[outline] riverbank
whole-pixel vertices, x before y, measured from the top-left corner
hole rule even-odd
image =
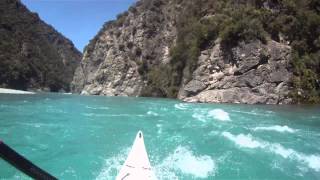
[[[28,91],[16,90],[12,89],[0,88],[0,94],[36,94],[33,92]]]

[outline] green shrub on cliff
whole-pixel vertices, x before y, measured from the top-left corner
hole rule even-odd
[[[184,26],[178,26],[178,40],[171,53],[173,61],[177,66],[180,73],[179,77],[190,77],[197,64],[197,58],[200,51],[211,45],[216,38],[220,36],[222,45],[227,50],[235,46],[241,41],[248,42],[254,40],[259,40],[264,43],[270,38],[276,41],[287,41],[293,49],[295,55],[292,61],[294,72],[293,84],[294,88],[293,93],[293,97],[296,102],[303,102],[320,103],[320,12],[320,2],[316,0],[301,1],[297,0],[286,0],[282,1],[274,0],[265,1],[261,0],[245,1],[221,0],[216,1],[212,0],[203,0],[198,2],[198,6],[187,6],[186,11],[191,15],[187,16],[182,16],[179,20]],[[209,5],[211,5],[212,15],[207,16],[210,10]],[[180,86],[181,80],[174,86]],[[183,50],[183,54],[178,52]]]
[[[252,20],[248,19],[244,19],[236,22],[232,22],[221,31],[220,36],[222,41],[221,42],[223,46],[230,47],[236,46],[239,41],[243,41],[248,42],[253,40],[257,40],[257,39],[265,43],[266,41],[266,36],[261,24],[258,20],[254,19]]]
[[[175,5],[180,8],[176,24],[177,30],[177,38],[175,43],[170,50],[171,59],[170,63],[159,69],[148,65],[149,70],[143,74],[149,74],[146,78],[150,87],[149,90],[160,92],[167,97],[176,97],[179,89],[183,82],[187,82],[191,79],[193,71],[197,68],[198,58],[202,50],[214,45],[215,41],[219,38],[222,46],[226,53],[240,42],[247,42],[259,40],[264,44],[270,39],[290,45],[293,49],[293,56],[292,63],[294,74],[292,96],[296,102],[303,102],[320,103],[320,12],[320,1],[316,0],[309,0],[305,1],[295,0],[253,0],[247,1],[241,0],[237,1],[233,0],[199,0],[195,1],[179,0],[175,0]]]
[[[293,96],[296,102],[307,103],[320,103],[320,86],[319,82],[320,76],[320,58],[319,54],[320,50],[319,42],[320,32],[320,19],[319,10],[320,6],[318,2],[312,0],[308,1],[292,1],[287,0],[282,2],[281,5],[284,10],[275,18],[275,22],[269,25],[271,30],[273,27],[273,32],[284,34],[284,38],[294,48],[294,54],[292,63],[294,68],[294,74],[293,83],[294,87]]]

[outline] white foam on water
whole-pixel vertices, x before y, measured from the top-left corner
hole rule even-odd
[[[276,154],[280,155],[281,156],[286,159],[288,158],[291,159],[299,161],[301,163],[307,164],[309,168],[310,168],[318,172],[320,171],[320,156],[318,155],[308,155],[301,153],[289,148],[289,149],[283,147],[282,145],[278,144],[271,144],[270,150]]]
[[[17,179],[22,180],[20,179],[25,180],[32,180],[32,178],[28,177],[28,176],[20,172],[16,172],[13,177],[13,179]]]
[[[232,110],[232,112],[234,112],[238,113],[251,115],[258,116],[266,116],[268,117],[274,115],[274,112],[272,111],[265,111],[262,113],[263,112],[259,112],[256,110],[247,111],[239,110]]]
[[[200,111],[196,110],[193,114],[192,116],[193,118],[203,122],[206,122],[207,116],[207,114],[202,111]]]
[[[110,108],[106,107],[96,107],[86,106],[87,109],[91,109],[100,110],[107,110]]]
[[[310,154],[312,155],[307,155],[303,153],[298,152],[290,148],[286,148],[281,145],[282,144],[275,143],[271,143],[259,140],[254,140],[252,136],[250,134],[246,135],[242,134],[236,135],[234,135],[229,132],[223,132],[222,135],[236,144],[240,147],[245,148],[250,148],[254,149],[259,148],[268,152],[270,152],[280,156],[286,159],[298,161],[300,163],[308,166],[309,168],[314,170],[318,172],[320,171],[320,155]]]
[[[223,136],[237,144],[238,146],[248,148],[259,148],[257,147],[264,148],[265,146],[265,144],[255,140],[254,141],[252,137],[249,133],[249,135],[245,135],[241,134],[236,136],[232,134],[229,132],[223,132],[222,134]]]
[[[140,114],[135,115],[133,114],[105,114],[89,113],[82,113],[82,115],[89,117],[130,117],[134,116],[143,117],[146,115]]]
[[[211,136],[216,136],[220,135],[220,132],[218,131],[211,131],[211,133],[210,131],[208,135]]]
[[[253,111],[242,111],[236,110],[232,110],[232,112],[240,113],[244,114],[255,115],[261,115]]]
[[[270,144],[269,147],[270,151],[283,157],[283,158],[287,158],[295,154],[297,153],[293,150],[289,148],[290,149],[284,148],[282,145],[278,144]]]
[[[215,109],[211,110],[205,109],[195,109],[193,114],[192,116],[193,118],[202,122],[207,122],[207,121],[212,119],[212,118],[219,121],[231,121],[229,114],[225,111],[221,109]]]
[[[123,150],[118,154],[105,160],[104,164],[99,174],[96,178],[96,180],[104,180],[115,179],[116,175],[117,175],[126,159],[128,154],[129,154],[130,148],[128,148]]]
[[[60,174],[62,176],[69,175],[70,177],[70,175],[75,179],[79,179],[78,174],[77,176],[76,170],[72,167],[68,166],[70,167],[68,167],[64,170],[65,171]]]
[[[268,114],[274,114],[276,113],[270,110],[269,110],[265,112]]]
[[[196,178],[207,178],[210,176],[214,176],[217,168],[215,162],[210,156],[206,155],[196,156],[188,147],[178,146],[173,153],[169,154],[162,162],[162,163],[156,166],[155,166],[157,178],[162,179],[178,179],[178,175],[175,173],[178,171],[186,175],[190,175],[195,177]]]
[[[159,114],[155,112],[151,111],[149,111],[148,110],[147,115],[155,116],[159,116]]]
[[[160,107],[161,112],[162,111],[166,111],[164,112],[168,111],[168,108],[164,107]]]
[[[289,133],[295,133],[297,130],[291,128],[287,126],[283,126],[275,125],[276,126],[262,127],[257,127],[252,129],[255,131],[274,131],[282,133],[288,132]]]
[[[175,104],[174,107],[181,110],[186,110],[187,109],[189,105],[186,103],[178,103],[180,104]]]
[[[59,113],[66,114],[67,112],[61,109],[60,109],[53,107],[48,107],[46,110],[46,112],[51,113]]]
[[[320,117],[318,116],[313,116],[315,115],[311,116],[311,119],[320,119]]]
[[[158,129],[157,134],[160,135],[162,134],[162,124],[158,124],[156,125]]]
[[[84,116],[93,117],[91,116],[96,116],[96,114],[92,113],[83,113]]]
[[[14,124],[25,126],[29,126],[37,128],[44,127],[61,127],[61,125],[54,123],[31,123],[19,122]]]
[[[212,109],[214,110],[210,110],[208,113],[208,115],[212,117],[217,120],[224,121],[229,121],[231,120],[229,116],[229,115],[230,114],[225,111],[221,109]]]
[[[303,161],[308,164],[308,166],[318,172],[320,171],[320,156],[314,155],[307,156],[302,154],[301,153],[298,157],[298,159],[302,160]]]
[[[4,108],[9,107],[8,105],[0,104],[0,108]]]

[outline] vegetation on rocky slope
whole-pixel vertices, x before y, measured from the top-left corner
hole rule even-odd
[[[50,26],[41,21],[37,14],[30,12],[19,0],[1,0],[0,3],[0,87],[5,87],[24,90],[29,88],[38,89],[47,88],[48,90],[55,91],[63,90],[68,91],[70,82],[72,81],[74,70],[79,63],[81,58],[81,53],[75,49],[71,41],[70,41],[57,32]]]
[[[81,88],[90,94],[169,97],[176,98],[189,97],[190,93],[195,96],[210,90],[212,96],[213,90],[225,93],[225,97],[232,98],[229,92],[236,93],[239,89],[249,98],[255,95],[262,99],[260,103],[291,103],[292,99],[297,103],[320,103],[320,97],[320,44],[320,4],[318,0],[205,0],[140,0],[126,12],[119,15],[115,21],[106,23],[102,29],[86,48],[85,52],[86,56],[83,61],[83,76],[85,87]],[[238,74],[240,69],[245,66],[254,71],[244,71],[245,75]],[[217,81],[227,82],[215,87]],[[118,66],[112,67],[106,65],[111,62]],[[250,82],[250,78],[256,78],[255,84]],[[100,77],[110,76],[108,80]],[[261,67],[260,60],[266,65]],[[284,96],[280,98],[280,89]],[[117,67],[127,67],[122,70]],[[267,97],[263,94],[271,94]],[[216,102],[222,102],[219,98]]]
[[[249,1],[233,0],[208,0],[188,1],[176,0],[176,5],[184,8],[181,15],[178,19],[177,26],[178,33],[176,42],[170,52],[172,59],[170,63],[159,68],[152,69],[149,73],[148,79],[151,83],[152,89],[159,89],[168,97],[176,97],[183,80],[188,81],[197,65],[197,61],[201,50],[213,45],[219,37],[221,44],[226,52],[242,41],[248,42],[257,39],[264,43],[270,39],[290,45],[294,49],[292,63],[294,71],[292,96],[297,103],[320,103],[320,97],[320,2],[316,0],[308,0],[304,1],[296,0],[253,0]]]

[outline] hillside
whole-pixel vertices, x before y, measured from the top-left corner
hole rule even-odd
[[[72,86],[73,91],[85,94],[116,96],[148,96],[178,98],[190,102],[203,102],[265,104],[320,103],[320,83],[319,79],[320,71],[320,3],[315,0],[302,1],[294,0],[279,1],[275,0],[254,0],[250,1],[234,0],[199,0],[195,1],[183,0],[140,0],[127,11],[119,15],[116,21],[107,22],[86,48],[81,62],[81,66],[77,69]]]
[[[74,72],[81,59],[81,53],[74,47],[73,43],[58,32],[52,27],[41,20],[37,14],[31,12],[18,0],[1,0],[0,3],[0,87],[11,88],[23,90],[30,89],[35,90],[58,91],[69,91]]]

